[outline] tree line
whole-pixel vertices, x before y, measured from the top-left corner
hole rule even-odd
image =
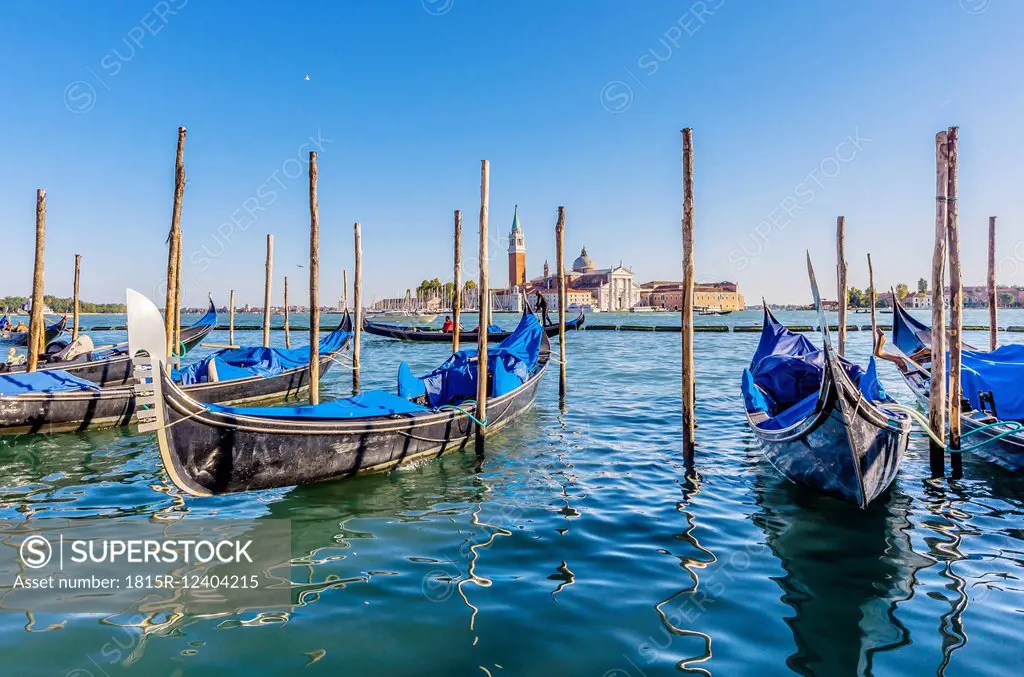
[[[122,314],[126,312],[126,304],[104,303],[95,303],[79,301],[79,310],[83,313],[118,313]],[[58,314],[69,313],[73,312],[73,298],[60,298],[50,295],[44,295],[44,304]],[[28,297],[14,296],[0,297],[0,310],[7,309],[16,314],[31,301]]]

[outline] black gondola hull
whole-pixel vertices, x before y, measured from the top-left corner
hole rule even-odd
[[[438,330],[386,324],[364,321],[363,330],[370,334],[393,339],[422,342],[452,343],[452,333]],[[566,330],[582,329],[585,322],[585,316],[582,312],[574,320],[566,322]],[[488,342],[499,342],[511,335],[511,331],[488,333]],[[460,332],[460,341],[467,345],[476,341],[478,336],[477,332]],[[544,326],[545,333],[550,337],[557,336],[559,329],[557,324]]]
[[[476,426],[469,417],[455,410],[434,413],[403,415],[363,420],[317,422],[241,417],[201,409],[169,388],[164,380],[165,425],[161,452],[165,455],[165,465],[178,484],[197,494],[218,494],[299,485],[349,477],[366,472],[382,471],[463,448],[475,438]],[[488,431],[490,435],[523,415],[533,405],[539,383],[539,375],[508,395],[488,400]]]
[[[73,391],[0,397],[0,435],[80,431],[127,425],[133,418],[136,407],[134,390],[131,385],[104,387],[96,391]],[[253,405],[273,402],[297,397],[309,388],[308,367],[299,367],[271,377],[254,377],[186,386],[182,389],[191,397],[201,402],[242,405]],[[347,339],[339,350],[320,358],[320,375],[324,375],[332,366],[334,359],[348,344]]]
[[[835,397],[826,406],[794,426],[782,431],[765,431],[751,423],[751,427],[767,460],[784,476],[799,485],[863,508],[891,485],[898,471],[909,440],[909,427],[857,416],[847,417]]]
[[[132,362],[128,353],[124,353],[101,359],[91,359],[88,355],[72,361],[60,361],[40,362],[38,371],[53,370],[63,370],[76,377],[90,381],[102,386],[118,386],[128,384],[132,381]],[[187,352],[191,350],[208,336],[214,329],[215,325],[201,325],[182,328],[182,342]],[[11,367],[6,373],[21,373],[27,370],[25,364]]]

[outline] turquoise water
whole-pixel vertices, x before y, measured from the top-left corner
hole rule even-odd
[[[202,499],[182,496],[164,477],[153,438],[125,430],[0,442],[0,520],[98,516],[289,519],[293,523],[293,606],[212,617],[160,616],[139,621],[137,607],[116,615],[67,615],[11,610],[0,614],[0,652],[4,675],[339,675],[388,674],[645,676],[675,674],[754,675],[1003,675],[1017,673],[1024,655],[1024,480],[976,458],[965,459],[965,480],[929,481],[925,442],[917,435],[894,488],[864,512],[796,490],[761,459],[737,399],[739,373],[755,347],[757,334],[697,334],[699,448],[696,473],[688,475],[680,456],[678,333],[577,332],[569,335],[569,397],[563,414],[557,398],[557,372],[548,373],[533,411],[489,441],[484,457],[465,452],[390,473],[302,488]],[[444,348],[365,337],[363,385],[391,388],[400,360],[421,371],[443,360]],[[603,324],[676,323],[676,315],[598,315],[589,319]],[[336,368],[325,379],[324,398],[347,395],[348,374]],[[880,376],[895,398],[910,404],[911,396],[894,370],[884,365]],[[851,332],[849,354],[863,361],[869,352],[869,332]],[[760,315],[751,311],[701,322],[753,324]],[[781,313],[782,320],[809,325],[811,313]],[[1001,323],[1024,325],[1024,315],[1005,311]],[[971,332],[967,341],[987,346],[987,334]],[[259,342],[259,332],[244,332],[238,342]],[[1024,342],[1024,334],[1003,333],[1004,342]],[[87,318],[86,325],[111,324],[110,318]],[[867,325],[870,316],[853,314],[850,320]],[[984,313],[974,313],[966,321],[981,324]]]

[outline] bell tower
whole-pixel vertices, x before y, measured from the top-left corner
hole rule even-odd
[[[518,217],[518,209],[516,204],[512,227],[509,237],[508,259],[509,289],[526,285],[526,273],[525,258],[526,254],[525,237],[521,229]]]

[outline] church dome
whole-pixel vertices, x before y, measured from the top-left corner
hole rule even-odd
[[[585,247],[581,250],[581,255],[573,262],[573,272],[584,273],[593,271],[596,267],[592,259],[588,255]]]

